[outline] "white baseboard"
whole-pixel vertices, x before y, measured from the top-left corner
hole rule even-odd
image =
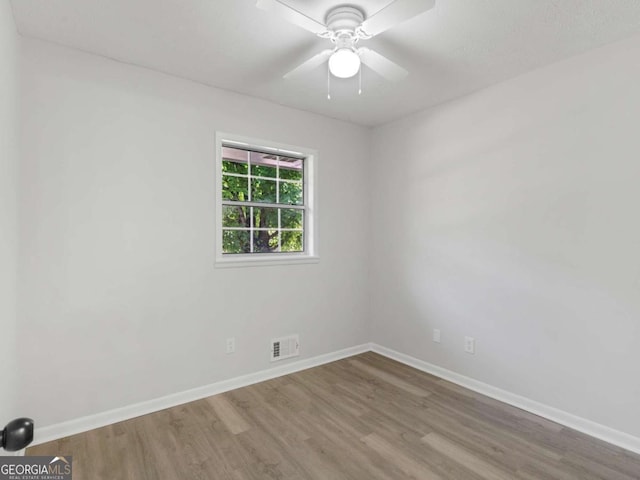
[[[640,438],[631,435],[538,402],[473,379],[438,366],[401,353],[373,343],[370,348],[374,352],[430,374],[529,412],[630,451],[640,454]]]
[[[41,428],[36,428],[33,445],[44,443],[105,426],[228,391],[286,375],[369,351],[374,352],[407,365],[508,404],[633,452],[640,454],[640,438],[628,434],[501,389],[371,342],[311,358],[293,362],[261,371],[132,405]],[[24,451],[11,454],[23,455]]]
[[[364,344],[302,360],[291,362],[261,371],[170,395],[155,399],[57,424],[35,429],[33,445],[37,445],[144,415],[221,393],[300,371],[362,353],[370,350],[370,344]]]

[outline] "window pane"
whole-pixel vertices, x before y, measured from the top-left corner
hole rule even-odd
[[[229,206],[222,206],[222,216],[223,218],[222,223],[223,227],[244,227],[249,228],[250,226],[249,207]]]
[[[243,174],[246,175],[248,171],[248,167],[247,163],[238,163],[233,161],[223,160],[222,170],[224,174],[225,173]]]
[[[247,172],[249,155],[247,151],[229,147],[222,147],[223,168],[223,172],[246,174]]]
[[[276,193],[277,185],[275,181],[267,180],[256,179],[252,179],[251,183],[252,187],[252,201],[257,202],[261,202],[276,203]]]
[[[263,208],[253,207],[254,223],[254,228],[278,228],[278,208]]]
[[[248,179],[246,178],[223,175],[222,180],[222,198],[225,200],[248,201]]]
[[[304,238],[308,212],[305,208],[306,159],[289,156],[298,154],[292,152],[288,153],[267,148],[253,147],[243,144],[231,143],[220,145],[222,157],[218,181],[222,184],[221,199],[221,215],[219,227],[222,231],[221,246],[222,254],[272,254],[276,256],[279,252],[300,253],[305,251]]]
[[[276,168],[277,164],[277,156],[258,152],[250,152],[252,169],[251,170],[252,175],[259,176],[263,176],[273,178],[277,177],[277,172]]]
[[[303,205],[303,186],[302,182],[280,182],[280,202],[278,203],[297,205]]]
[[[228,254],[250,253],[250,242],[249,244],[250,236],[249,231],[245,230],[223,230],[223,253]]]
[[[254,253],[267,253],[274,252],[278,251],[278,236],[279,234],[277,230],[262,230],[260,231],[254,231]]]
[[[281,252],[304,252],[303,237],[303,232],[284,231],[281,232],[282,238]]]
[[[279,161],[280,173],[280,179],[299,180],[303,180],[303,160],[301,159],[285,157],[280,157]]]
[[[270,177],[274,178],[277,176],[277,172],[276,167],[271,167],[260,165],[251,165],[251,174],[254,176]]]
[[[281,228],[299,229],[303,228],[303,211],[295,209],[281,209]]]
[[[297,180],[302,180],[302,170],[290,170],[281,168],[280,171],[280,177],[278,177],[282,179]]]
[[[240,149],[227,146],[222,146],[222,155],[223,159],[247,163],[249,155],[247,150]]]

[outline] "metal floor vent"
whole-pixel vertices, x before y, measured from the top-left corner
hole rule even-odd
[[[271,361],[276,361],[297,356],[299,355],[299,335],[292,335],[290,336],[278,338],[271,341]]]

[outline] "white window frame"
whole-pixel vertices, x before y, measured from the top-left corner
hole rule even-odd
[[[216,151],[215,196],[216,208],[215,215],[216,229],[215,252],[215,267],[239,267],[315,263],[319,262],[318,249],[317,226],[317,164],[318,154],[316,150],[233,134],[222,132],[216,132]],[[223,254],[222,199],[222,146],[235,146],[246,149],[252,149],[285,156],[304,156],[303,185],[305,219],[304,224],[304,251],[287,253],[283,252],[238,254]]]

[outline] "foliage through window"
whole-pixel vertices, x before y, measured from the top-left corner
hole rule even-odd
[[[274,253],[305,253],[305,225],[306,217],[305,192],[305,158],[268,153],[222,144],[222,173],[222,255],[237,254]]]

